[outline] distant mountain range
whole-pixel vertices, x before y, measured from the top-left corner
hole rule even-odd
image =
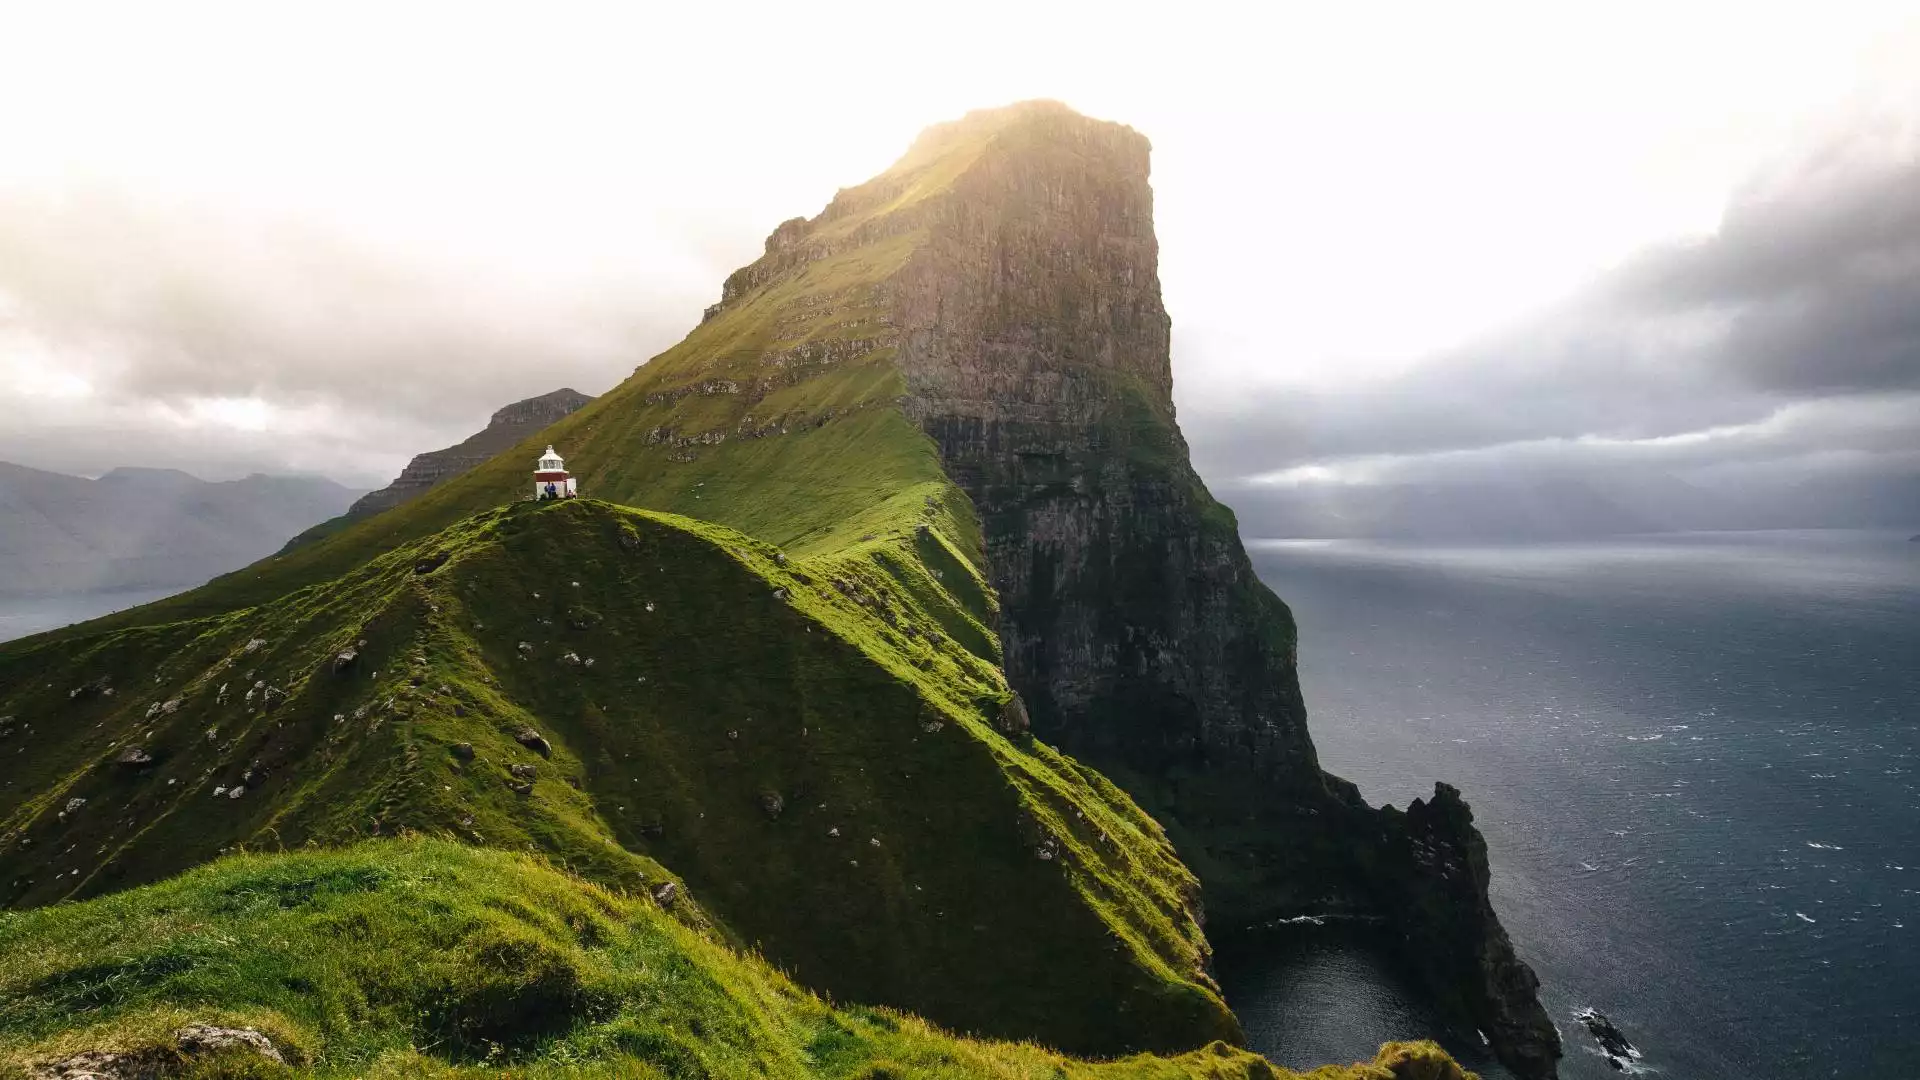
[[[115,590],[147,590],[193,586],[271,554],[291,536],[348,508],[360,492],[322,478],[253,475],[236,481],[209,482],[173,469],[117,468],[95,480],[0,462],[0,597],[52,596]]]
[[[1702,530],[1857,528],[1909,530],[1920,524],[1920,475],[1867,476],[1849,475],[1764,484],[1706,485],[1652,470],[1584,475],[1525,473],[1423,479],[1416,483],[1306,483],[1287,487],[1245,488],[1227,493],[1245,535],[1262,537],[1403,539],[1432,541],[1539,540]]]

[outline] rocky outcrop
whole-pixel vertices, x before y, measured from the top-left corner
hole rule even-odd
[[[1473,1017],[1506,1065],[1522,1076],[1551,1076],[1562,1051],[1558,1032],[1538,1001],[1539,982],[1533,971],[1518,958],[1489,901],[1489,869],[1486,847],[1457,788],[1438,783],[1431,800],[1414,800],[1400,820],[1390,808],[1376,813],[1387,822],[1386,875],[1371,882],[1411,948],[1407,950],[1430,984],[1451,987],[1455,1011]]]
[[[849,245],[917,229],[928,236],[887,286],[905,411],[935,443],[948,473],[970,496],[982,527],[1007,671],[1036,733],[1110,774],[1161,819],[1205,883],[1213,916],[1244,923],[1327,910],[1383,916],[1400,931],[1406,955],[1456,1021],[1485,1031],[1502,1060],[1526,1078],[1553,1076],[1559,1036],[1535,998],[1536,978],[1514,952],[1488,901],[1485,846],[1453,788],[1402,812],[1369,808],[1353,787],[1319,769],[1297,681],[1294,627],[1289,610],[1254,577],[1231,513],[1212,499],[1193,470],[1173,413],[1169,320],[1160,297],[1146,139],[1127,127],[1086,119],[1055,103],[1039,102],[983,113],[929,131],[901,163],[873,183],[842,192],[818,219],[784,223],[768,241],[766,257],[729,278],[722,306]],[[937,169],[956,173],[939,194],[913,199]],[[874,206],[906,206],[874,217]]]
[[[595,399],[567,387],[552,392],[516,402],[494,412],[486,428],[454,446],[416,455],[390,485],[362,496],[347,512],[348,519],[370,516],[401,504],[515,446],[525,438],[580,409]]]
[[[1613,1021],[1595,1009],[1588,1008],[1579,1011],[1575,1017],[1595,1040],[1609,1066],[1617,1071],[1626,1071],[1643,1056]]]
[[[219,1075],[253,1075],[261,1064],[284,1066],[287,1062],[270,1037],[253,1028],[230,1028],[196,1023],[176,1031],[172,1046],[156,1044],[130,1050],[89,1050],[63,1059],[32,1064],[25,1072],[29,1080],[156,1080],[164,1077],[206,1074]],[[207,1059],[225,1057],[227,1068],[206,1069]]]

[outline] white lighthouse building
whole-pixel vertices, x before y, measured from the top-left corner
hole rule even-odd
[[[550,444],[543,455],[538,459],[534,477],[534,496],[536,500],[571,498],[577,494],[576,481],[565,469],[563,460]]]

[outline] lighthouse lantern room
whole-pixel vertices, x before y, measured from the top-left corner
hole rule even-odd
[[[572,498],[577,494],[576,482],[565,469],[563,460],[556,452],[553,446],[549,445],[544,453],[538,460],[534,476],[534,499],[541,500]]]

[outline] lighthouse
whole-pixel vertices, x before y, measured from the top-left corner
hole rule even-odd
[[[538,459],[534,476],[534,499],[542,500],[574,497],[577,493],[575,479],[564,469],[564,462],[550,443],[543,455]]]

